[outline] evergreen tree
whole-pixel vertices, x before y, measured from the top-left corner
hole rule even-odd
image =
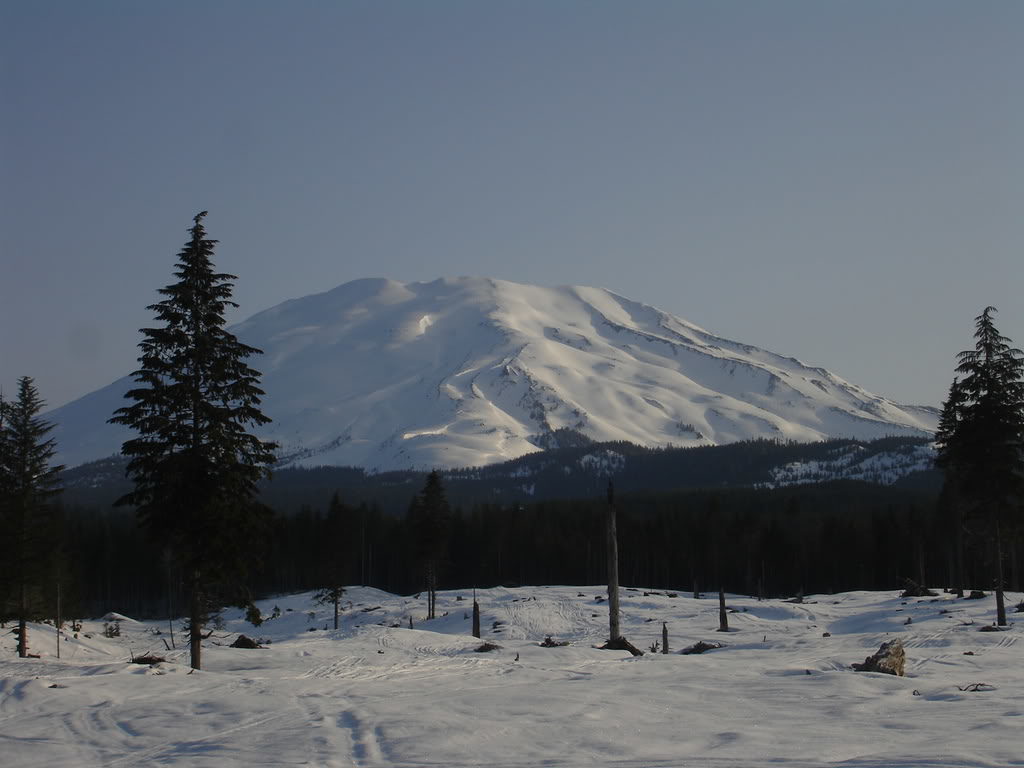
[[[126,471],[135,488],[119,502],[134,505],[141,521],[157,539],[169,547],[181,568],[190,606],[191,666],[200,669],[202,629],[216,589],[225,590],[223,597],[240,605],[250,603],[242,585],[265,526],[267,511],[255,502],[257,482],[267,475],[274,460],[273,445],[262,441],[248,431],[271,421],[260,411],[259,373],[244,362],[261,351],[244,344],[225,329],[225,310],[238,305],[230,300],[235,276],[215,272],[211,261],[216,240],[207,239],[203,223],[206,211],[195,216],[190,238],[179,253],[175,273],[178,281],[158,291],[165,298],[149,307],[160,325],[142,330],[140,368],[132,374],[138,386],[125,395],[132,403],[117,410],[110,422],[132,427],[139,435],[125,442],[121,450],[130,460]]]
[[[435,619],[436,597],[440,566],[447,554],[447,543],[450,519],[450,510],[439,474],[435,469],[429,474],[422,492],[415,498],[410,508],[409,515],[417,558],[422,565],[425,585],[428,599],[428,619]]]
[[[965,584],[964,561],[964,528],[963,511],[960,504],[957,474],[951,446],[961,418],[961,411],[965,403],[965,395],[958,378],[954,378],[941,411],[936,437],[939,448],[936,464],[944,473],[943,488],[938,502],[940,515],[945,519],[953,530],[953,536],[951,562],[955,593],[959,597],[963,597]]]
[[[348,564],[344,556],[346,547],[344,537],[353,511],[341,501],[336,491],[332,496],[328,509],[322,544],[322,557],[326,562],[325,570],[326,584],[319,589],[314,596],[314,601],[319,604],[333,605],[333,627],[336,631],[339,627],[340,601],[345,592],[344,579]]]
[[[938,462],[957,489],[967,514],[982,522],[993,547],[992,557],[997,603],[997,624],[1006,625],[1003,591],[1002,554],[1002,530],[1019,516],[1024,477],[1024,353],[1010,346],[1010,340],[999,333],[991,319],[996,308],[989,306],[976,319],[975,348],[959,353],[956,371],[963,377],[953,385],[943,413],[938,436],[939,450]]]
[[[5,583],[18,620],[18,653],[21,658],[28,655],[27,622],[40,599],[40,593],[52,546],[52,498],[60,492],[58,477],[64,466],[50,465],[55,453],[55,440],[46,437],[54,425],[38,417],[44,406],[31,377],[22,377],[18,382],[17,398],[11,403],[0,403],[0,511],[8,544],[3,562]]]
[[[936,462],[942,469],[951,466],[953,457],[948,449],[950,442],[957,431],[960,421],[963,407],[965,403],[965,393],[958,378],[954,378],[950,386],[947,397],[942,407],[935,439],[941,450]]]
[[[5,399],[2,390],[0,390],[0,515],[3,515],[8,502],[11,485],[10,449],[7,437],[6,427],[10,405]]]

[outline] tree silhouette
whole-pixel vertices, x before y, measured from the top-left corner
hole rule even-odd
[[[410,508],[409,516],[415,543],[415,552],[423,568],[424,579],[428,600],[428,620],[436,617],[436,596],[440,567],[447,553],[447,545],[450,523],[450,510],[439,474],[435,469],[428,476],[422,492],[415,498]]]
[[[11,403],[0,403],[0,503],[7,550],[3,559],[4,581],[12,593],[17,615],[18,655],[25,658],[28,654],[27,625],[34,600],[38,595],[47,561],[54,548],[52,538],[52,498],[59,493],[59,475],[64,466],[50,465],[56,450],[54,439],[46,438],[54,425],[38,417],[44,406],[32,379],[26,376],[19,379],[17,398]]]
[[[225,310],[237,306],[231,299],[234,275],[215,273],[212,262],[215,240],[207,239],[202,222],[206,211],[195,216],[189,240],[179,253],[175,273],[178,281],[158,291],[165,298],[150,307],[160,325],[142,330],[140,368],[132,374],[138,386],[125,395],[132,403],[117,410],[111,422],[132,427],[139,435],[125,442],[121,450],[130,460],[126,471],[135,488],[119,501],[136,507],[140,519],[156,538],[166,543],[181,567],[189,597],[191,657],[192,668],[201,669],[201,632],[215,589],[222,589],[230,602],[249,604],[243,585],[247,566],[253,561],[267,512],[255,503],[257,481],[269,474],[274,448],[248,431],[271,421],[260,411],[259,373],[244,362],[261,351],[244,344],[225,329]]]
[[[996,308],[989,306],[975,319],[975,348],[958,353],[956,371],[961,377],[953,386],[943,412],[938,436],[939,450],[938,462],[957,490],[967,516],[980,524],[992,546],[993,578],[997,601],[997,624],[1006,625],[1003,571],[1002,534],[1004,526],[1017,523],[1024,482],[1024,352],[1010,345],[1010,340],[999,333],[991,318]]]

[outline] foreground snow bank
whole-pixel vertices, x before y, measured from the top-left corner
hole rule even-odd
[[[331,607],[314,606],[308,594],[284,596],[260,603],[266,621],[256,628],[231,611],[203,649],[207,670],[189,674],[187,650],[171,650],[167,622],[139,622],[117,615],[120,636],[104,637],[104,620],[86,622],[77,637],[64,633],[58,660],[54,627],[31,626],[30,643],[40,660],[17,660],[9,640],[0,651],[0,753],[5,767],[63,764],[83,766],[173,765],[190,766],[296,765],[347,766],[671,766],[840,765],[853,766],[1021,766],[1024,720],[1024,667],[1017,625],[1003,632],[978,632],[994,614],[993,600],[959,601],[947,596],[902,600],[894,593],[852,593],[808,598],[803,604],[729,597],[731,633],[717,633],[717,600],[633,589],[622,592],[625,636],[644,650],[661,638],[662,621],[667,622],[671,653],[639,657],[592,648],[606,638],[607,614],[600,587],[536,587],[479,591],[484,639],[502,647],[486,654],[475,651],[482,643],[470,636],[471,592],[441,592],[438,619],[425,622],[425,601],[360,587],[348,591],[341,627],[334,631]],[[907,652],[907,677],[854,672],[849,667],[896,636]],[[698,640],[724,642],[726,647],[690,657],[674,653]],[[263,649],[228,648],[240,631],[261,642]],[[128,663],[147,651],[167,658],[154,666]],[[538,645],[549,635],[570,645],[548,648]]]

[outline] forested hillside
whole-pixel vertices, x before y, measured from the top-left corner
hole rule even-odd
[[[625,442],[593,443],[580,434],[564,430],[554,435],[555,441],[547,450],[488,467],[441,471],[450,501],[466,507],[479,503],[507,504],[563,498],[584,498],[602,495],[609,476],[625,492],[707,488],[772,487],[847,479],[937,491],[941,484],[941,476],[932,466],[933,453],[927,438],[892,437],[871,441],[841,439],[811,443],[758,440],[719,446],[653,449]],[[290,515],[305,507],[322,509],[335,491],[349,504],[375,504],[388,514],[403,514],[423,481],[424,472],[406,471],[371,473],[355,467],[282,468],[260,486],[262,501],[281,514]],[[124,461],[114,458],[83,465],[63,474],[65,504],[80,506],[106,506],[131,488],[124,476]]]

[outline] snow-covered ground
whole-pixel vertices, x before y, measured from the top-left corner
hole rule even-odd
[[[87,621],[76,639],[66,631],[57,660],[54,628],[32,624],[29,643],[40,659],[19,660],[7,633],[0,655],[0,766],[287,766],[615,766],[623,768],[682,766],[1024,766],[1024,648],[1019,623],[1002,632],[979,632],[994,616],[994,599],[956,600],[949,596],[901,600],[896,593],[861,592],[808,597],[803,604],[729,596],[731,633],[717,633],[717,595],[698,600],[684,593],[623,591],[623,634],[644,650],[661,637],[661,621],[668,622],[671,654],[631,655],[592,647],[606,637],[607,610],[601,587],[527,587],[479,591],[484,639],[500,644],[500,650],[478,654],[479,641],[470,635],[471,591],[441,592],[438,620],[424,621],[425,601],[365,588],[349,590],[341,630],[330,629],[331,608],[313,605],[308,593],[262,601],[263,614],[281,613],[255,629],[233,611],[204,646],[204,671],[189,673],[187,651],[166,651],[167,623],[121,620],[119,637],[104,638],[102,621]],[[855,672],[849,669],[894,636],[902,638],[907,650],[907,677]],[[240,631],[264,641],[266,648],[249,651],[227,647]],[[677,654],[698,639],[727,645],[700,655]],[[152,667],[129,663],[129,657],[151,651],[169,659]],[[538,645],[548,634],[570,645],[548,649]],[[1008,594],[1010,610],[1023,596]]]

